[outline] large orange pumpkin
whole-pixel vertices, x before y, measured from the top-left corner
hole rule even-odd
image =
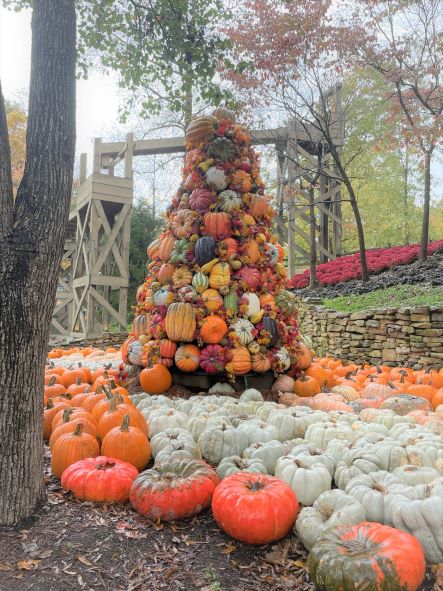
[[[172,386],[172,377],[168,369],[164,366],[160,364],[156,364],[150,368],[146,368],[142,370],[139,377],[141,386],[144,391],[150,394],[160,394],[166,392]]]
[[[269,206],[269,201],[267,197],[259,195],[254,195],[251,199],[249,210],[249,214],[255,218],[259,218],[266,214]]]
[[[308,376],[302,376],[294,381],[294,393],[302,397],[308,397],[313,396],[321,391],[320,385],[316,379]]]
[[[171,303],[168,308],[165,320],[165,328],[167,336],[171,341],[182,342],[189,342],[193,341],[194,334],[196,327],[196,322],[194,309],[192,305],[188,303]]]
[[[102,454],[114,458],[130,463],[139,470],[145,468],[149,462],[151,455],[151,451],[149,441],[145,434],[137,427],[130,426],[130,417],[126,414],[120,427],[115,427],[109,431],[105,436],[102,443]]]
[[[175,355],[175,362],[177,366],[181,371],[186,372],[193,372],[198,368],[200,360],[200,351],[198,347],[194,345],[190,344],[182,345],[177,349]]]
[[[172,278],[175,271],[175,266],[169,263],[163,263],[159,270],[157,277],[161,285],[166,285],[170,283],[171,283]]]
[[[174,247],[175,241],[175,237],[171,234],[167,234],[166,236],[162,237],[159,246],[158,250],[158,254],[160,258],[163,262],[168,262],[172,253]]]
[[[222,318],[217,316],[211,315],[204,319],[203,323],[200,329],[200,335],[203,341],[208,344],[217,344],[223,339],[226,334],[228,330],[227,324]]]
[[[64,470],[70,465],[79,460],[89,457],[95,457],[99,455],[100,449],[97,439],[91,435],[83,432],[82,423],[78,423],[74,432],[64,434],[59,437],[52,448],[51,461],[51,468],[53,473],[56,477],[60,478]]]
[[[261,256],[262,256],[258,245],[256,241],[252,239],[251,238],[244,246],[244,253],[249,259],[249,263],[253,264],[260,260]]]

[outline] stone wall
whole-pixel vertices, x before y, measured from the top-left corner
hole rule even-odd
[[[321,356],[331,356],[361,363],[366,362],[375,364],[381,361],[389,365],[409,365],[417,368],[426,366],[439,368],[443,366],[443,306],[410,308],[404,307],[373,310],[362,312],[344,313],[309,304],[301,304],[299,317],[302,333],[312,338],[314,350]]]
[[[104,333],[97,337],[85,339],[70,339],[68,344],[63,337],[63,341],[60,337],[49,339],[48,349],[55,347],[63,349],[67,349],[73,347],[96,347],[101,349],[105,349],[109,347],[119,348],[128,337],[128,333]]]

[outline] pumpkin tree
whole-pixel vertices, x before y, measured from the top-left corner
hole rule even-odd
[[[183,180],[166,213],[166,222],[160,236],[148,246],[147,277],[137,292],[136,314],[131,335],[123,348],[124,362],[139,366],[158,364],[184,372],[202,371],[211,374],[227,373],[231,377],[252,372],[262,373],[272,371],[276,374],[296,371],[298,357],[302,352],[296,317],[296,297],[286,289],[286,273],[283,261],[283,250],[272,230],[274,213],[260,175],[258,157],[251,145],[251,138],[245,127],[237,123],[231,111],[220,107],[210,116],[201,116],[191,121],[186,134],[186,151],[183,170]]]

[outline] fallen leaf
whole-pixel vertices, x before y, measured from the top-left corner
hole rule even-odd
[[[232,543],[228,543],[230,544],[226,544],[226,547],[222,549],[222,553],[228,555],[236,551],[236,546]]]
[[[0,563],[0,571],[8,571],[12,570],[12,564],[8,563]]]
[[[78,560],[83,564],[88,566],[92,566],[93,564],[89,559],[84,556],[80,555],[79,555],[75,557],[78,559],[76,560]]]
[[[17,563],[18,568],[22,570],[35,570],[40,562],[42,562],[40,560],[30,559],[24,559],[26,560],[22,560]]]
[[[81,575],[78,575],[77,579],[80,586],[83,587],[84,585],[84,583]]]
[[[23,549],[24,552],[29,553],[34,552],[39,550],[39,547],[35,540],[30,541],[32,542],[26,543],[22,543],[21,545]]]
[[[292,565],[297,567],[300,568],[307,569],[307,564],[305,561],[299,560],[294,560],[296,561],[291,561]]]
[[[42,559],[49,558],[53,553],[53,551],[48,549],[49,550],[44,550],[44,551],[39,553],[38,556],[38,557]]]

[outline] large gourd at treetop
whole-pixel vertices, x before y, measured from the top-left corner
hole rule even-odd
[[[283,262],[283,250],[271,228],[274,214],[260,174],[257,154],[251,146],[251,138],[245,127],[235,122],[234,114],[226,109],[217,109],[212,116],[199,117],[193,120],[187,131],[182,183],[166,212],[166,221],[162,234],[148,246],[147,278],[137,291],[136,315],[132,333],[123,348],[124,362],[145,366],[159,363],[171,368],[179,361],[175,354],[177,347],[191,343],[199,349],[188,347],[193,362],[179,365],[210,374],[226,373],[231,377],[254,371],[259,373],[271,370],[276,374],[296,371],[300,349],[295,296],[287,290],[286,271]],[[133,353],[142,350],[141,356]]]

